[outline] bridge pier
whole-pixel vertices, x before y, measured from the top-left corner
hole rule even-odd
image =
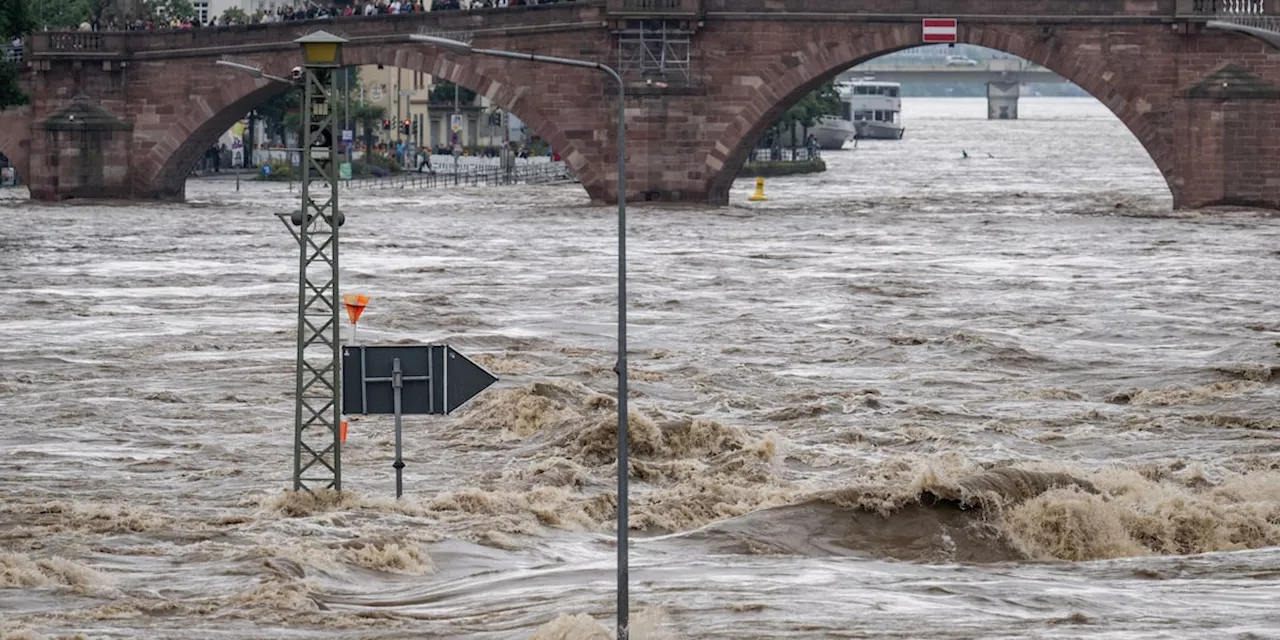
[[[131,183],[130,152],[133,145],[133,125],[120,120],[99,106],[78,99],[33,126],[31,145],[31,172],[26,178],[32,198],[40,200],[58,200],[80,198],[129,199],[136,196]]]
[[[1018,120],[1018,106],[1020,95],[1020,82],[987,82],[988,120]]]

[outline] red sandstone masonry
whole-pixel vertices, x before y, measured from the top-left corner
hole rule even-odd
[[[723,203],[738,169],[761,132],[792,102],[848,66],[919,43],[919,19],[902,14],[961,15],[960,40],[1012,53],[1042,64],[1082,86],[1114,111],[1143,145],[1166,178],[1179,207],[1235,202],[1280,207],[1280,100],[1188,98],[1185,91],[1227,64],[1241,65],[1262,80],[1280,88],[1280,53],[1242,35],[1203,31],[1199,24],[1173,21],[1178,0],[702,0],[707,20],[695,37],[693,86],[676,81],[666,93],[630,79],[628,103],[628,197]],[[284,76],[297,62],[293,39],[319,27],[353,38],[345,53],[349,64],[394,64],[439,76],[477,91],[517,114],[568,159],[593,199],[616,199],[615,92],[599,72],[484,58],[455,58],[437,49],[369,38],[425,28],[476,31],[476,45],[617,63],[599,0],[573,3],[477,12],[446,12],[150,34],[103,34],[109,45],[134,57],[125,70],[104,71],[100,60],[39,59],[41,42],[33,42],[39,70],[30,85],[36,102],[28,112],[0,112],[0,151],[28,164],[36,197],[57,198],[66,188],[50,165],[56,152],[43,139],[30,137],[31,126],[66,106],[75,95],[85,95],[133,126],[131,148],[105,175],[128,177],[121,189],[136,197],[181,198],[186,173],[216,136],[279,88],[214,65],[207,46],[262,62],[269,72]],[[1097,21],[1099,16],[1125,16],[1123,25]],[[885,14],[869,22],[865,13]]]

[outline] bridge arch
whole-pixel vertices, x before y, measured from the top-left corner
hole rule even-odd
[[[824,27],[801,48],[781,55],[759,73],[761,83],[752,98],[720,135],[706,158],[709,199],[714,203],[728,202],[728,192],[758,139],[787,109],[813,90],[852,67],[890,53],[921,46],[919,25],[885,25],[870,37],[866,27]],[[1175,208],[1181,203],[1179,184],[1175,181],[1175,156],[1171,143],[1149,120],[1154,112],[1153,105],[1144,100],[1138,92],[1145,78],[1128,78],[1120,70],[1109,68],[1104,55],[1079,55],[1047,38],[1039,27],[960,26],[958,41],[1015,55],[1049,69],[1077,85],[1108,107],[1139,141],[1164,178],[1173,195]]]
[[[139,126],[134,129],[135,144],[141,155],[136,161],[135,192],[159,199],[182,199],[187,176],[209,147],[237,121],[250,111],[286,89],[279,83],[254,78],[242,71],[216,65],[213,58],[192,63],[186,72],[193,75],[192,85],[185,87],[183,97],[193,102],[176,117],[158,119],[155,127]],[[575,173],[594,201],[605,199],[605,176],[587,161],[588,156],[565,132],[561,124],[547,114],[555,112],[539,102],[539,91],[517,81],[504,63],[487,63],[481,58],[460,60],[451,54],[382,45],[348,45],[344,50],[344,62],[349,66],[381,65],[422,72],[474,91],[514,114],[556,149]],[[295,57],[274,55],[258,61],[266,73],[286,77],[296,63]]]

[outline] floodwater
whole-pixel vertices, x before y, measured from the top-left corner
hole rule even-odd
[[[1167,187],[1140,146],[1099,103],[1076,99],[1024,99],[1020,122],[987,122],[984,100],[906,100],[907,139],[828,153],[828,173],[768,181],[768,203],[747,203],[751,180],[738,181],[730,208],[633,207],[629,233],[633,403],[632,638],[1280,638],[1280,420],[1278,416],[1280,222],[1261,211],[1171,212]],[[297,247],[273,213],[291,210],[296,195],[280,184],[192,182],[189,205],[29,205],[8,192],[0,219],[0,495],[0,638],[486,638],[607,639],[613,618],[615,217],[612,207],[591,207],[578,186],[458,191],[356,191],[347,198],[342,257],[344,290],[372,296],[358,332],[363,341],[446,341],[502,378],[454,416],[405,418],[406,497],[395,501],[391,419],[353,419],[343,461],[346,495],[306,499],[290,493]]]

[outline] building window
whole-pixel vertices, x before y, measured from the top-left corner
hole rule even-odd
[[[196,16],[201,25],[207,25],[209,22],[209,3],[206,1],[198,1],[193,3],[193,6],[196,12]]]

